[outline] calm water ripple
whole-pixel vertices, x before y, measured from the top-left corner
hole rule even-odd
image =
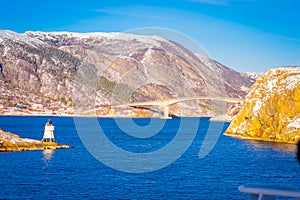
[[[12,153],[0,153],[0,199],[93,199],[233,199],[247,199],[247,195],[238,192],[237,187],[243,184],[276,185],[282,185],[300,188],[300,166],[295,157],[295,145],[288,145],[247,141],[221,136],[213,150],[204,159],[199,159],[198,154],[209,123],[206,119],[201,120],[201,126],[193,143],[186,153],[174,163],[163,169],[149,173],[139,174],[124,173],[107,167],[90,155],[81,142],[75,128],[73,118],[61,117],[50,117],[56,127],[55,135],[58,142],[73,145],[74,149],[63,149],[52,151],[32,151]],[[176,119],[164,127],[164,134],[158,134],[150,139],[133,139],[118,129],[113,119],[99,119],[102,125],[109,133],[108,137],[117,145],[127,150],[139,152],[149,152],[161,148],[173,139],[176,126],[180,119]],[[5,130],[26,137],[40,139],[43,134],[43,126],[48,117],[0,117],[0,127]],[[136,122],[143,126],[149,124],[149,119],[140,119]],[[229,124],[225,124],[225,129]]]

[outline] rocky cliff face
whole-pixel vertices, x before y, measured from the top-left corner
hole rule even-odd
[[[95,105],[108,104],[112,102],[118,87],[125,91],[130,90],[130,96],[123,99],[115,98],[116,103],[121,104],[127,101],[147,101],[178,97],[195,96],[215,96],[244,98],[252,84],[251,80],[211,59],[203,56],[197,56],[178,44],[160,37],[135,35],[120,33],[102,33],[38,32],[27,32],[23,34],[19,34],[9,31],[0,31],[0,79],[22,89],[54,99],[70,100],[73,96],[73,90],[79,74],[84,81],[91,81],[95,84],[96,94]],[[199,108],[191,107],[188,102],[182,104],[186,111],[197,115],[213,115],[219,112],[212,105],[211,101],[196,102]],[[97,80],[92,79],[93,75],[96,75]],[[173,112],[179,109],[174,107]]]
[[[72,67],[80,64],[79,59],[68,53],[52,46],[40,40],[28,37],[24,35],[8,31],[0,31],[0,54],[1,74],[1,78],[6,81],[10,82],[21,89],[42,94],[53,98],[66,97],[71,97],[71,87]]]
[[[250,89],[250,91],[240,112],[230,125],[225,134],[245,138],[255,139],[269,141],[292,143],[296,143],[300,137],[300,67],[290,67],[288,68],[272,69],[265,74],[261,75]]]

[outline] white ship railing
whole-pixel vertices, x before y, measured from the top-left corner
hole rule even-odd
[[[250,200],[275,200],[277,196],[278,197],[286,197],[295,198],[296,200],[300,200],[300,191],[297,191],[297,189],[284,187],[280,186],[241,186],[238,188],[240,192],[247,193],[250,195]]]

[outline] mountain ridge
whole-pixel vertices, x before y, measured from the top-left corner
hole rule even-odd
[[[120,33],[103,33],[99,32],[93,33],[53,32],[37,32],[29,31],[22,34],[18,34],[11,31],[0,31],[0,49],[1,79],[12,84],[24,90],[39,94],[51,99],[58,99],[71,100],[74,95],[74,87],[78,78],[78,74],[82,74],[82,79],[89,80],[86,69],[97,75],[96,86],[97,90],[95,100],[95,105],[110,104],[115,87],[123,83],[123,87],[137,90],[129,97],[130,101],[142,101],[157,100],[174,97],[183,97],[192,94],[199,96],[205,95],[244,98],[251,84],[251,80],[211,59],[203,56],[199,57],[177,43],[158,36],[149,36]],[[197,105],[201,103],[207,105],[213,104],[210,100],[209,101],[195,102],[193,106],[185,103],[192,108],[186,112],[181,111],[176,113],[177,108],[173,109],[174,114],[180,114],[194,113],[194,115],[214,115],[218,112]],[[139,75],[129,75],[135,73]]]

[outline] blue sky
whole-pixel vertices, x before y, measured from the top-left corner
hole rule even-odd
[[[87,0],[83,1],[59,0],[31,0],[1,0],[0,29],[11,30],[21,33],[29,30],[38,31],[65,31],[88,32],[94,31],[109,32],[121,32],[136,28],[151,27],[160,27],[175,30],[192,38],[207,51],[210,57],[238,71],[249,71],[264,72],[271,68],[292,65],[300,66],[300,2],[296,0],[204,0],[122,0]]]

